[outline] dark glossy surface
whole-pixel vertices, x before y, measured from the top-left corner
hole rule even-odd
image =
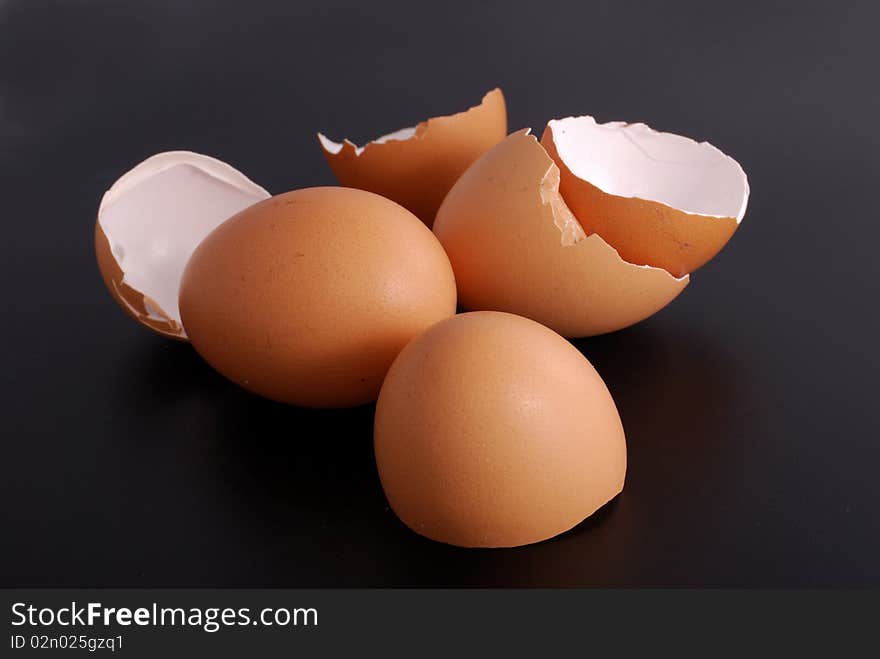
[[[869,3],[746,7],[744,3],[574,3],[548,14],[551,3],[424,9],[388,3],[29,2],[0,0],[0,199],[3,289],[0,585],[155,586],[611,585],[880,586],[880,424],[878,420],[878,204],[880,87],[876,84],[878,11]],[[408,531],[386,507],[371,455],[371,408],[332,412],[284,408],[240,391],[216,375],[186,346],[163,340],[136,326],[115,306],[98,277],[91,243],[99,195],[124,171],[149,154],[177,147],[218,155],[273,191],[334,182],[312,134],[319,129],[360,142],[428,116],[461,110],[499,83],[507,94],[511,130],[573,113],[636,121],[710,141],[735,156],[749,173],[753,194],[744,225],[721,256],[700,271],[680,299],[651,320],[618,334],[576,342],[609,383],[628,432],[630,466],[625,494],[594,518],[554,541],[510,551],[467,551],[435,544]]]

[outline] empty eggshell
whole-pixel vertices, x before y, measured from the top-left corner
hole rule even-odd
[[[140,163],[116,181],[101,199],[95,229],[95,246],[97,262],[103,279],[112,296],[125,311],[142,324],[165,336],[181,340],[187,338],[181,323],[178,301],[180,280],[185,266],[195,248],[208,233],[232,215],[260,200],[267,198],[269,193],[228,164],[207,156],[187,151],[174,151],[157,154]]]
[[[381,137],[360,148],[347,139],[338,144],[319,133],[318,138],[326,158],[338,181],[344,186],[371,191],[393,200],[410,210],[430,227],[443,198],[458,178],[479,156],[504,138],[507,130],[506,106],[501,89],[494,89],[486,94],[479,105],[457,114],[429,119],[413,127],[405,128]]]
[[[663,269],[627,263],[598,233],[587,236],[559,193],[559,169],[538,141],[526,130],[514,133],[475,162],[455,184],[440,208],[433,229],[449,256],[456,277],[460,302],[466,309],[507,311],[532,318],[568,337],[588,336],[618,330],[648,317],[673,300],[688,283],[688,277],[676,278]]]
[[[554,332],[536,322],[507,313],[477,312],[462,314],[436,324],[407,345],[394,362],[383,384],[376,408],[374,438],[375,456],[381,482],[392,509],[409,528],[433,540],[466,547],[508,547],[538,542],[573,528],[623,489],[626,469],[626,442],[617,409],[601,377],[579,351]]]
[[[738,163],[707,142],[700,143],[678,135],[656,131],[641,123],[614,122],[599,124],[590,115],[549,121],[541,141],[561,171],[560,193],[587,233],[596,233],[613,246],[625,261],[659,267],[678,277],[693,272],[717,254],[735,232],[745,213],[749,192],[746,175]]]
[[[227,220],[200,243],[188,263],[180,286],[180,307],[183,323],[194,347],[219,373],[252,392],[285,403],[315,407],[346,407],[374,401],[390,364],[404,345],[427,327],[456,313],[456,286],[449,260],[432,232],[410,212],[390,200],[366,191],[336,187],[298,189],[260,202]]]

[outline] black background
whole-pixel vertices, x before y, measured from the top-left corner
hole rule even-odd
[[[0,462],[0,586],[391,586],[403,585],[880,586],[880,424],[878,420],[878,195],[880,12],[867,3],[607,2],[461,4],[334,2],[63,2],[0,0],[0,234],[2,278],[2,458]],[[309,412],[263,401],[236,388],[211,371],[188,346],[161,339],[136,325],[116,307],[101,283],[93,256],[92,231],[99,196],[120,174],[151,153],[184,147],[221,157],[273,192],[334,182],[314,138],[315,130],[361,142],[427,117],[465,109],[498,84],[507,96],[511,130],[574,114],[633,121],[711,141],[743,163],[753,192],[744,224],[721,255],[697,273],[681,297],[657,316],[623,332],[576,342],[608,382],[627,430],[630,465],[625,493],[598,515],[556,540],[513,550],[464,550],[432,543],[407,530],[386,506],[372,460],[371,408]]]

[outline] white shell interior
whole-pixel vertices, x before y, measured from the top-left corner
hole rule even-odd
[[[643,123],[628,124],[623,122],[597,123],[593,117],[582,116],[550,121],[548,125],[551,130],[558,153],[572,173],[607,193],[623,197],[634,197],[661,203],[685,212],[707,216],[734,217],[739,222],[745,213],[749,192],[748,182],[744,171],[736,161],[707,142],[697,142],[687,137],[655,131]]]
[[[417,127],[406,127],[382,136],[370,142],[370,144],[380,144],[392,141],[404,141],[409,139],[416,134]],[[337,154],[342,150],[344,142],[348,142],[348,140],[338,143],[331,140],[321,133],[318,133],[318,137],[324,149],[333,155]],[[356,155],[360,155],[364,150],[365,146],[358,146],[351,143],[355,150]]]
[[[180,281],[185,267],[192,253],[206,235],[228,218],[247,207],[270,196],[267,191],[227,164],[210,157],[190,152],[177,151],[158,154],[146,160],[121,177],[103,196],[98,215],[98,221],[109,242],[112,253],[124,274],[123,282],[154,300],[167,315],[180,323],[178,299]]]

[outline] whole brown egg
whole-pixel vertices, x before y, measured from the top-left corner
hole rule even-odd
[[[456,313],[456,290],[451,266],[439,242],[418,218],[396,203],[370,192],[345,188],[325,187],[297,190],[266,199],[233,216],[208,235],[195,250],[182,276],[179,304],[182,323],[195,349],[218,371],[241,386],[260,395],[285,403],[321,407],[351,406],[375,400],[390,363],[409,340],[438,321]]]

